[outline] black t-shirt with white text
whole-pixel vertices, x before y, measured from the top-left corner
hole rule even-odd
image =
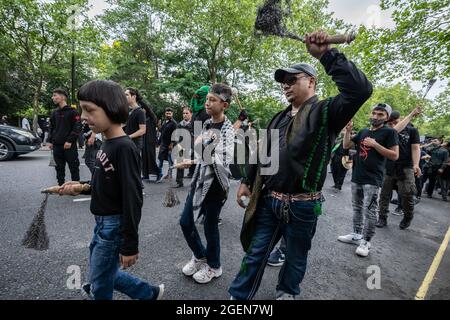
[[[128,256],[138,253],[138,227],[141,217],[141,213],[143,201],[141,178],[141,160],[139,151],[131,139],[127,136],[122,136],[116,138],[105,140],[97,154],[96,158],[95,169],[90,183],[91,187],[90,193],[92,197],[90,206],[91,212],[95,215],[103,216],[114,215],[122,215],[122,221],[121,230],[124,241],[121,250],[121,254]]]
[[[368,137],[375,139],[379,144],[388,149],[394,146],[398,145],[398,135],[395,129],[385,126],[376,130],[363,129],[351,140],[355,143],[355,147],[357,154],[353,157],[354,165],[352,175],[352,182],[363,185],[365,184],[374,185],[381,187],[383,180],[383,176],[386,163],[386,158],[381,155],[378,151],[365,145],[364,140]]]

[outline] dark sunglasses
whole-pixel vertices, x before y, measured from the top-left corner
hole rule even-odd
[[[307,76],[302,76],[298,77],[294,76],[288,76],[282,83],[282,85],[286,85],[290,86],[294,85],[297,81],[303,78],[310,78]]]

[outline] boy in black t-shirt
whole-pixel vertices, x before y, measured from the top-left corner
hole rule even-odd
[[[354,164],[352,176],[352,202],[354,214],[353,219],[353,224],[354,232],[348,235],[337,237],[341,242],[359,245],[356,250],[356,254],[364,257],[368,256],[371,245],[370,240],[374,236],[377,218],[378,195],[383,179],[383,175],[387,158],[394,161],[399,158],[398,136],[397,132],[393,129],[384,125],[390,117],[393,108],[386,104],[376,104],[373,109],[370,121],[371,126],[370,129],[363,129],[357,135],[351,139],[350,135],[352,127],[351,121],[346,127],[343,144],[345,149],[356,147],[357,154],[353,158]]]
[[[137,147],[121,128],[121,124],[126,122],[128,115],[128,104],[124,93],[121,87],[113,81],[98,80],[89,82],[80,88],[78,96],[82,110],[82,117],[94,133],[102,133],[106,139],[97,155],[94,174],[90,183],[90,193],[92,197],[90,208],[95,217],[96,223],[94,234],[90,247],[89,270],[89,279],[90,283],[83,285],[82,290],[95,300],[112,300],[114,290],[124,293],[133,299],[154,300],[161,298],[164,290],[163,284],[158,287],[149,284],[118,269],[126,269],[135,264],[138,258],[138,226],[141,218],[142,200],[142,188],[140,176],[140,156]],[[73,188],[77,182],[69,182],[64,184],[60,195],[77,195]]]

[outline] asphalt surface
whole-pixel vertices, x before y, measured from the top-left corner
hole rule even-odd
[[[372,249],[368,258],[361,258],[355,255],[355,246],[338,243],[337,237],[352,231],[352,215],[349,177],[349,172],[342,192],[336,193],[331,190],[332,181],[329,175],[324,187],[324,214],[320,217],[309,258],[307,273],[301,287],[300,299],[343,299],[347,300],[364,299],[414,299],[417,292],[437,252],[450,225],[450,203],[442,202],[436,194],[434,199],[424,199],[416,207],[416,215],[410,228],[403,231],[398,228],[401,217],[391,215],[388,220],[388,227],[377,231],[372,243]],[[7,162],[0,162],[0,258],[0,299],[81,299],[78,289],[67,289],[68,267],[74,265],[80,267],[83,283],[87,279],[88,248],[94,224],[93,217],[89,210],[89,201],[73,202],[87,196],[71,197],[50,196],[46,212],[46,223],[51,247],[46,251],[35,251],[21,247],[21,241],[42,200],[40,189],[56,184],[55,168],[48,166],[50,153],[46,151],[38,151]],[[137,265],[131,268],[130,272],[154,284],[164,283],[166,287],[165,299],[229,299],[227,289],[239,269],[243,253],[238,238],[244,212],[234,202],[238,182],[233,181],[229,199],[222,210],[221,243],[222,276],[205,285],[200,285],[181,274],[181,267],[190,259],[191,254],[184,240],[178,221],[187,193],[187,187],[175,190],[182,204],[171,209],[163,207],[162,203],[169,184],[145,183],[144,207],[140,229],[140,257]],[[425,299],[450,299],[450,248],[447,249]],[[256,299],[274,299],[279,267],[267,267]],[[379,266],[381,277],[381,289],[367,288],[368,266]],[[89,172],[86,166],[81,165],[81,178],[89,180]],[[128,299],[118,293],[116,299]],[[67,171],[66,180],[71,175]],[[185,185],[190,184],[186,178]]]

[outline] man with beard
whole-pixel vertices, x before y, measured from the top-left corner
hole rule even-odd
[[[162,126],[160,130],[161,134],[158,141],[159,148],[158,161],[159,173],[157,183],[161,183],[165,176],[163,174],[163,164],[166,159],[169,163],[169,168],[167,178],[170,179],[172,174],[172,169],[170,168],[173,164],[171,153],[173,147],[172,138],[172,134],[175,129],[176,131],[177,123],[173,118],[173,110],[170,108],[165,108],[165,115],[166,119]]]

